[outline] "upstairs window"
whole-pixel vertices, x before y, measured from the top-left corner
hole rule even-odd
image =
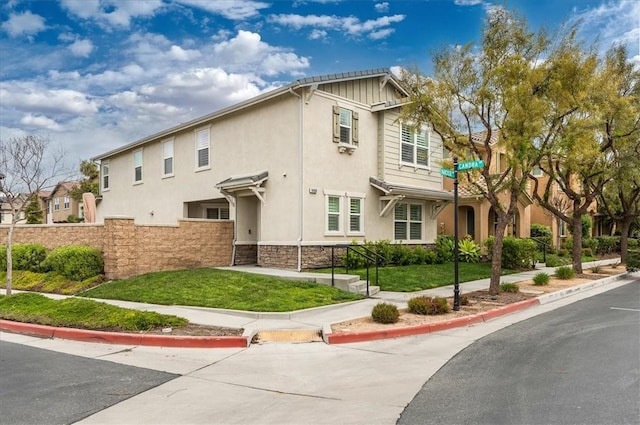
[[[59,211],[60,209],[60,199],[59,197],[55,197],[54,200],[54,211]]]
[[[162,165],[163,169],[163,177],[173,176],[174,172],[174,142],[173,140],[169,140],[162,143],[162,147],[163,157],[163,161]]]
[[[143,178],[143,159],[142,150],[138,150],[133,152],[134,172],[134,183],[141,183]]]
[[[109,163],[103,163],[102,166],[102,190],[108,190],[109,188]]]
[[[422,204],[397,203],[395,207],[394,214],[394,240],[422,240]]]
[[[401,164],[411,165],[415,167],[425,168],[429,167],[429,132],[425,129],[414,129],[406,125],[401,125]]]
[[[196,131],[196,170],[209,168],[210,164],[210,128],[208,127]]]
[[[344,145],[358,146],[358,113],[354,111],[334,105],[333,109],[334,123],[334,130],[333,139],[334,143],[338,143]]]
[[[67,210],[70,208],[70,199],[69,195],[65,195],[64,198],[64,202],[63,207],[66,211]]]

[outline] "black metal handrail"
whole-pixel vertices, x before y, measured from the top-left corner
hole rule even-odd
[[[348,266],[349,252],[354,252],[365,259],[366,271],[366,297],[370,296],[370,275],[369,270],[370,264],[375,264],[376,278],[376,282],[379,286],[379,273],[378,266],[386,263],[386,259],[381,255],[364,246],[356,245],[331,245],[331,283],[333,288],[335,285],[335,248],[342,248],[346,249],[345,270],[347,274],[349,269]],[[357,248],[365,250],[367,254],[360,252]],[[373,255],[366,255],[371,254]]]
[[[531,237],[528,239],[530,239],[542,246],[543,254],[543,262],[546,263],[546,251],[547,247],[551,247],[551,245],[546,242],[542,239],[535,237]],[[535,262],[534,265],[535,267]]]

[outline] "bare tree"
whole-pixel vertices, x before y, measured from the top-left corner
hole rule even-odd
[[[34,135],[27,135],[22,137],[12,138],[7,141],[0,139],[0,192],[9,206],[12,216],[7,235],[7,265],[6,294],[11,295],[12,279],[12,250],[14,230],[21,218],[30,198],[53,183],[55,179],[65,173],[64,160],[64,152],[61,148],[55,149],[51,146],[49,141]]]

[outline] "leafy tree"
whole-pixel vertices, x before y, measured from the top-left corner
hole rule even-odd
[[[602,75],[605,93],[602,106],[602,116],[601,129],[602,137],[610,143],[613,166],[610,170],[612,177],[598,198],[603,211],[616,223],[620,224],[621,259],[626,262],[628,247],[628,240],[632,226],[640,217],[640,72],[629,60],[625,47],[613,47],[607,54]]]
[[[632,155],[629,149],[634,150],[638,149],[638,136],[640,132],[640,117],[638,106],[638,73],[633,70],[633,66],[627,58],[626,50],[622,47],[613,47],[607,54],[605,60],[597,64],[591,75],[584,73],[576,74],[575,78],[584,79],[589,94],[580,105],[580,113],[571,116],[563,122],[556,141],[547,152],[540,166],[550,177],[543,194],[536,188],[534,195],[537,201],[557,217],[576,229],[582,226],[581,220],[597,198],[603,199],[604,188],[617,178],[621,177],[620,160],[615,152],[621,149]],[[582,232],[574,232],[572,255],[574,271],[582,274],[581,252]],[[561,189],[571,206],[569,211],[564,212],[555,207],[549,196],[554,192],[550,186],[555,183]],[[633,208],[633,200],[628,208]],[[636,169],[638,161],[635,154]],[[635,161],[631,157],[627,161]]]
[[[24,210],[24,213],[26,217],[26,224],[43,224],[43,212],[40,206],[38,199],[38,195],[36,194],[30,197],[28,202]]]
[[[12,251],[14,230],[19,218],[28,205],[26,201],[39,193],[45,187],[52,182],[64,172],[64,152],[60,149],[56,150],[51,147],[49,141],[34,135],[27,135],[22,137],[12,138],[6,141],[0,139],[0,193],[5,197],[5,202],[9,204],[13,218],[8,228],[6,250],[7,260],[6,293],[11,295],[12,277]]]
[[[458,173],[461,178],[466,178],[490,203],[497,217],[497,226],[493,245],[490,293],[497,294],[500,290],[501,260],[505,230],[517,210],[518,200],[528,189],[529,176],[548,148],[555,140],[565,119],[578,111],[584,90],[581,73],[586,61],[575,42],[573,30],[550,39],[544,32],[530,32],[524,20],[501,8],[496,8],[488,15],[479,52],[471,45],[443,49],[434,56],[434,79],[427,78],[414,71],[405,73],[403,80],[409,91],[411,100],[403,110],[403,119],[416,124],[428,123],[443,141],[446,148],[462,160],[485,159],[484,169],[474,173]],[[505,167],[497,173],[493,172],[498,152],[504,155]]]
[[[88,160],[83,160],[80,164],[80,171],[84,177],[77,186],[72,189],[69,193],[71,198],[81,203],[83,193],[93,193],[94,195],[98,195],[99,187],[99,169],[97,164]]]

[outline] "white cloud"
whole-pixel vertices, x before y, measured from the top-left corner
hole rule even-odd
[[[231,20],[241,20],[253,17],[259,15],[259,10],[267,8],[271,5],[267,3],[251,0],[218,0],[214,1],[192,0],[174,0],[178,3],[188,6],[198,8],[205,11],[220,15]]]
[[[33,115],[29,113],[20,120],[21,124],[27,127],[51,130],[54,131],[59,131],[63,128],[55,121],[45,116],[39,115]]]
[[[42,31],[46,28],[44,18],[39,15],[34,14],[29,11],[27,11],[21,14],[10,14],[8,20],[2,23],[1,28],[13,38],[18,37],[23,35],[32,36]]]
[[[640,67],[640,2],[633,0],[622,0],[617,2],[603,2],[599,6],[576,11],[569,23],[579,23],[579,34],[590,43],[596,41],[602,52],[614,45],[626,45],[630,56],[636,65]],[[595,34],[598,39],[593,39]]]
[[[83,19],[91,19],[106,27],[110,27],[114,26],[128,28],[132,18],[153,16],[157,9],[166,6],[162,0],[138,0],[134,1],[122,0],[61,0],[61,5],[71,13]]]
[[[459,6],[468,6],[483,5],[486,3],[482,0],[454,0],[454,3]]]
[[[95,114],[98,110],[98,101],[91,99],[85,94],[74,90],[64,89],[55,89],[51,90],[32,83],[20,82],[3,82],[2,88],[0,88],[0,96],[3,100],[2,105],[3,108],[13,108],[21,111],[33,113],[42,113],[51,115],[56,114],[67,114],[88,115]]]
[[[95,48],[91,40],[87,39],[82,40],[76,40],[75,42],[68,46],[69,50],[71,51],[74,56],[84,57],[88,57],[92,53]]]
[[[384,13],[388,12],[389,8],[389,3],[387,2],[384,2],[380,3],[376,3],[374,7],[376,11],[380,13]]]
[[[200,57],[201,53],[197,50],[186,50],[181,48],[180,46],[172,45],[168,53],[167,54],[169,58],[174,59],[180,61],[189,61]]]
[[[362,21],[358,18],[353,16],[345,17],[322,15],[313,15],[282,14],[278,15],[269,15],[268,22],[291,27],[298,30],[304,27],[313,27],[317,30],[318,29],[340,31],[345,31],[351,35],[356,36],[366,35],[373,39],[380,39],[389,35],[394,31],[389,26],[404,20],[405,15],[399,15],[385,16],[372,20]]]
[[[309,36],[309,39],[314,40],[323,39],[327,38],[328,34],[328,32],[324,30],[323,30],[316,29],[312,30]]]

